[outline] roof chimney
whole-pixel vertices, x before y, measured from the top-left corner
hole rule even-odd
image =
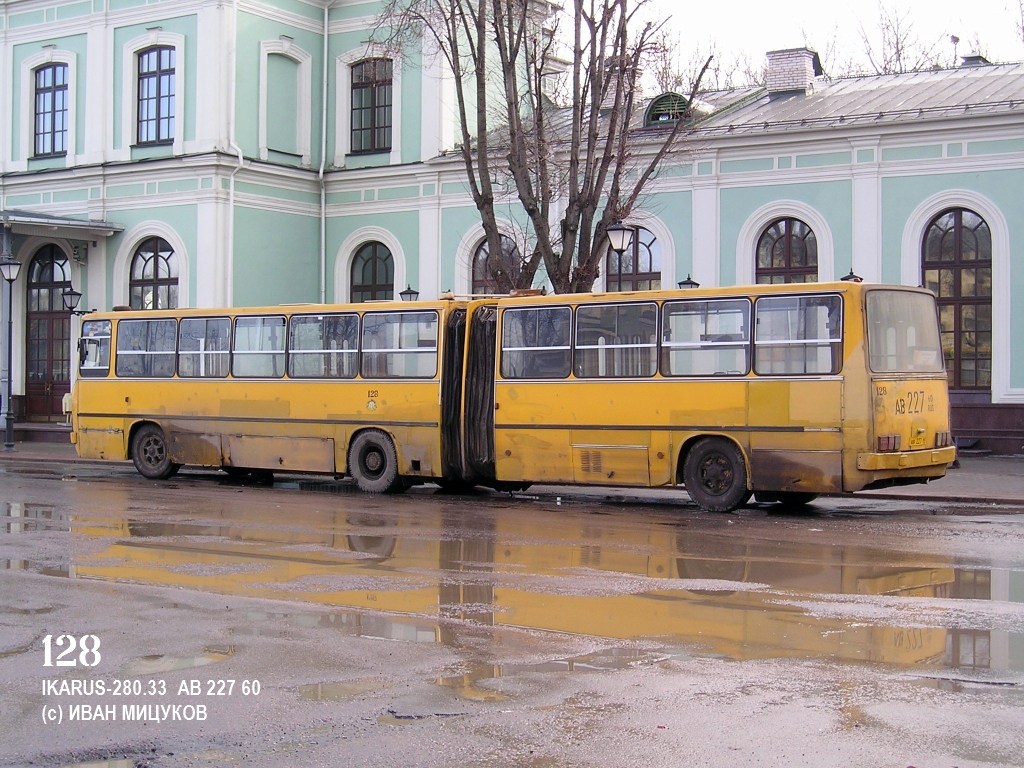
[[[798,92],[808,94],[813,92],[814,78],[824,75],[818,54],[807,48],[797,48],[773,51],[767,53],[768,66],[767,71],[767,90],[771,95]]]

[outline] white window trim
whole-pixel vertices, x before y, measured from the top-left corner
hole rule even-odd
[[[376,58],[392,59],[392,144],[389,157],[389,164],[399,164],[401,160],[401,101],[402,73],[401,61],[380,46],[368,45],[343,53],[335,58],[335,73],[338,86],[336,94],[336,126],[334,166],[338,168],[345,167],[347,157],[351,150],[351,94],[352,84],[351,69],[353,65],[365,59]]]
[[[394,280],[393,291],[396,298],[399,292],[405,288],[407,283],[407,263],[405,253],[399,240],[391,232],[375,226],[366,226],[358,229],[345,239],[336,253],[334,283],[334,303],[348,303],[351,299],[351,270],[356,252],[361,246],[371,241],[378,241],[390,250],[394,264]]]
[[[1011,358],[1012,296],[1010,229],[1006,218],[1000,208],[988,198],[974,191],[962,188],[942,191],[922,201],[909,216],[903,230],[901,242],[901,282],[907,285],[919,286],[922,280],[923,240],[927,227],[938,214],[950,208],[965,208],[973,211],[983,218],[989,227],[992,245],[992,377],[991,394],[993,403],[1024,404],[1024,387],[1011,387]]]
[[[187,81],[186,74],[185,37],[180,34],[155,29],[125,43],[122,49],[122,113],[121,117],[122,135],[122,145],[125,156],[130,156],[131,149],[137,145],[138,73],[138,54],[145,49],[155,46],[166,46],[175,48],[175,128],[172,149],[174,155],[184,154],[184,141],[187,101],[184,97],[184,89]]]
[[[736,252],[736,285],[753,284],[756,278],[756,249],[759,238],[770,223],[779,218],[795,218],[804,221],[814,232],[817,244],[818,282],[828,282],[836,279],[834,243],[833,235],[826,219],[815,209],[802,202],[794,200],[779,200],[766,204],[751,214],[741,228],[737,239]]]
[[[190,306],[190,278],[189,259],[184,242],[173,228],[164,222],[151,220],[137,225],[123,235],[120,246],[114,256],[113,269],[113,304],[126,306],[130,305],[130,287],[131,261],[140,243],[151,237],[160,237],[170,244],[178,261],[178,308],[186,308]]]
[[[68,104],[68,117],[67,150],[65,157],[65,164],[70,167],[77,163],[77,132],[76,128],[77,118],[76,110],[77,102],[77,54],[71,51],[52,48],[48,48],[22,61],[22,88],[20,114],[25,116],[26,123],[22,128],[20,146],[20,154],[23,165],[27,170],[28,162],[34,158],[35,112],[35,87],[34,70],[41,66],[49,64],[65,64],[68,69],[68,86],[67,90]]]
[[[298,92],[296,122],[297,149],[303,165],[309,165],[311,161],[312,133],[312,54],[295,45],[292,40],[260,41],[259,99],[259,154],[261,159],[268,160],[270,148],[267,140],[270,100],[268,92],[269,84],[268,76],[270,55],[280,55],[290,59],[298,64]],[[274,119],[284,119],[282,115],[275,114]]]

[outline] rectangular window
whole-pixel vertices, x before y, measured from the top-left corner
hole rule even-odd
[[[940,344],[935,302],[929,295],[895,291],[878,290],[868,293],[866,302],[870,369],[880,373],[909,372],[925,371],[937,373],[944,371],[944,358]]]
[[[138,85],[137,144],[161,144],[173,142],[175,127],[175,61],[176,53],[174,47],[153,47],[138,54]]]
[[[571,357],[570,335],[571,331],[571,309],[567,307],[508,309],[502,315],[502,339],[501,376],[508,379],[556,379],[569,377]]]
[[[285,318],[281,316],[236,317],[235,323],[232,362],[232,376],[237,377],[264,378],[283,378],[285,367]]]
[[[44,157],[67,155],[68,122],[68,67],[64,64],[50,64],[35,70],[35,103],[34,118],[35,122],[34,157]]]
[[[117,324],[117,346],[116,373],[117,377],[136,378],[165,378],[174,376],[175,365],[176,322],[172,319],[164,320],[124,320]]]
[[[657,305],[653,303],[636,304],[580,306],[577,310],[575,375],[583,378],[645,377],[654,376],[657,366]]]
[[[225,378],[229,370],[229,352],[230,322],[228,318],[185,318],[180,321],[179,338],[178,375],[184,377],[209,378]]]
[[[842,298],[836,295],[761,297],[755,303],[756,330],[755,335],[755,372],[764,375],[826,375],[839,373],[842,366]]]
[[[295,378],[355,378],[358,368],[359,317],[355,314],[340,315],[323,315],[293,316],[290,321],[289,332],[288,376]]]
[[[392,100],[393,96],[392,81],[393,63],[388,59],[372,59],[355,64],[352,68],[351,113],[351,153],[362,153],[390,151],[392,142]]]
[[[750,302],[745,299],[723,299],[719,300],[694,300],[667,302],[664,306],[662,353],[662,373],[668,376],[711,376],[746,375],[750,369]]]
[[[79,374],[84,377],[106,377],[109,372],[110,361],[111,323],[108,319],[100,321],[83,321],[79,344]]]
[[[436,312],[366,313],[363,317],[362,344],[362,377],[367,378],[433,378],[437,373],[438,316]]]

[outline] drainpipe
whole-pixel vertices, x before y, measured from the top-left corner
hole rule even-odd
[[[326,196],[325,171],[327,146],[328,98],[328,77],[329,67],[328,63],[329,47],[329,10],[333,4],[333,0],[327,0],[324,7],[323,28],[322,97],[321,144],[318,177],[320,196],[319,243],[319,303],[326,303]]]
[[[227,247],[226,251],[227,267],[224,277],[224,286],[226,290],[225,305],[230,307],[233,302],[233,272],[234,250],[236,175],[244,167],[244,157],[241,149],[237,143],[236,130],[236,93],[238,9],[238,0],[233,0],[231,8],[231,31],[228,58],[229,67],[228,132],[229,147],[237,156],[237,163],[229,178],[229,201]]]

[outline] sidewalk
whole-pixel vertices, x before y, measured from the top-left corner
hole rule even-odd
[[[959,468],[949,468],[945,477],[930,483],[862,492],[861,494],[892,498],[943,499],[954,502],[975,503],[1024,504],[1024,456],[977,456],[961,455]],[[110,462],[79,459],[71,443],[17,442],[12,452],[0,450],[0,461],[19,460],[105,464]]]

